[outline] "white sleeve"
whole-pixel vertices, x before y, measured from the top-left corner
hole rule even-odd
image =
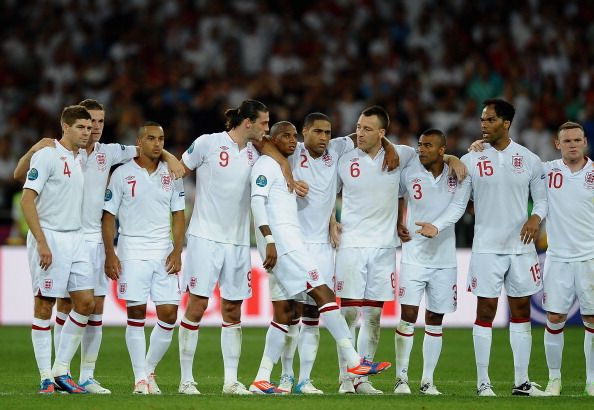
[[[32,157],[26,180],[23,188],[31,189],[39,194],[41,193],[45,184],[54,171],[53,160],[55,157],[54,152],[55,148],[47,147],[35,153]]]
[[[118,211],[121,203],[123,194],[121,172],[119,172],[122,168],[118,168],[112,175],[108,186],[105,192],[104,203],[103,209],[117,217]]]
[[[407,174],[406,176],[406,169],[401,172],[399,186],[399,192],[398,196],[399,198],[403,198],[406,194],[407,190],[406,183]]]
[[[171,212],[182,211],[185,209],[185,193],[183,184],[183,180],[180,178],[173,181],[173,190],[170,205]]]
[[[345,153],[354,149],[354,143],[350,137],[339,137],[330,140],[328,144],[329,151],[334,152],[337,156],[338,159]]]
[[[530,192],[533,202],[532,215],[536,214],[541,218],[541,222],[547,216],[548,210],[547,190],[545,180],[546,176],[543,164],[538,158],[535,158],[532,166],[532,176],[530,182]]]
[[[459,184],[450,203],[444,212],[434,221],[432,223],[438,230],[440,232],[457,222],[465,212],[472,188],[470,175],[468,175],[463,182]]]
[[[186,151],[182,154],[182,160],[186,167],[193,170],[199,167],[203,163],[205,158],[207,154],[210,143],[209,138],[203,135],[197,138]]]
[[[257,194],[256,196],[252,196],[251,201],[251,207],[255,225],[257,229],[258,228],[265,225],[269,225],[268,218],[267,220],[267,215],[265,203],[266,203],[266,198]]]
[[[400,159],[400,165],[399,165],[401,169],[405,168],[410,162],[413,159],[417,156],[416,150],[414,148],[404,145],[395,145],[393,144],[395,149],[396,149]]]
[[[135,146],[127,146],[120,144],[104,144],[104,147],[109,156],[110,162],[111,160],[110,166],[127,162],[136,157],[138,153],[138,148]]]
[[[253,167],[251,173],[251,196],[261,196],[265,198],[269,196],[271,186],[274,179],[274,175],[269,166],[260,158]]]

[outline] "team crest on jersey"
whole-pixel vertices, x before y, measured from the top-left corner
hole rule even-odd
[[[127,287],[127,283],[122,282],[122,283],[119,284],[119,293],[122,294],[126,293]]]
[[[195,288],[195,287],[197,283],[197,278],[195,277],[191,277],[190,280],[189,284],[190,288]]]
[[[171,176],[168,174],[162,174],[161,176],[161,180],[162,188],[166,191],[170,191],[171,189]]]
[[[515,172],[519,173],[524,172],[524,160],[523,156],[516,154],[517,155],[512,155],[512,165],[514,172]]]
[[[104,201],[106,202],[111,200],[113,196],[112,191],[110,189],[106,189],[104,197]]]
[[[325,153],[322,157],[323,163],[324,161],[325,166],[330,167],[334,164],[333,159],[331,155],[327,153]]]
[[[336,285],[336,289],[337,291],[341,291],[343,290],[344,282],[342,281],[337,281]]]
[[[255,162],[254,159],[253,150],[250,148],[248,148],[247,153],[247,157],[249,166],[253,166]]]
[[[447,181],[448,188],[448,192],[453,192],[456,190],[457,186],[457,178],[454,176],[448,176]]]
[[[33,181],[37,179],[38,177],[38,172],[36,168],[31,168],[29,172],[28,171],[27,179]]]
[[[100,168],[103,169],[105,168],[107,162],[105,153],[97,153],[96,158],[97,163]]]
[[[399,291],[398,294],[399,298],[403,298],[405,295],[406,291],[406,287],[399,287]]]
[[[585,176],[585,184],[586,188],[593,189],[594,189],[594,171],[589,171]]]
[[[318,281],[319,277],[319,273],[318,273],[317,269],[315,269],[308,272],[309,277],[313,280],[311,281]]]
[[[267,184],[267,178],[263,175],[259,175],[256,180],[256,185],[260,187],[265,187]]]
[[[51,290],[53,286],[53,280],[51,279],[44,279],[44,281],[43,286],[45,290]]]

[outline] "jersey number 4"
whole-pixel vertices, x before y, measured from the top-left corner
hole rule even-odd
[[[63,174],[66,175],[70,178],[71,176],[71,172],[70,170],[67,162],[64,162],[64,167]]]
[[[485,161],[478,162],[477,165],[479,172],[480,177],[493,175],[494,171],[490,160],[483,160]]]

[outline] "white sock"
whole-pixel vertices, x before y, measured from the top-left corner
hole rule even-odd
[[[146,364],[146,342],[144,329],[145,319],[128,319],[125,336],[127,346],[131,361],[135,379],[135,383],[147,379]]]
[[[428,382],[433,384],[434,372],[439,359],[442,347],[442,325],[425,325],[425,333],[423,343],[423,368],[422,383]]]
[[[54,328],[53,336],[54,346],[54,351],[56,357],[57,355],[59,345],[61,333],[64,325],[68,317],[68,314],[57,311],[56,314]]]
[[[79,346],[89,318],[72,310],[65,324],[64,324],[60,338],[60,343],[52,371],[54,377],[60,376],[68,373],[70,368],[71,361]]]
[[[490,358],[490,354],[492,339],[492,324],[488,323],[475,321],[473,328],[473,340],[475,356],[475,360],[477,369],[477,388],[484,383],[490,384],[490,381],[488,373]]]
[[[224,366],[224,384],[232,384],[238,381],[238,367],[241,354],[242,333],[241,322],[231,323],[223,322],[221,332],[221,344]]]
[[[146,358],[146,368],[147,376],[154,372],[157,366],[167,351],[171,343],[173,335],[173,330],[175,327],[175,323],[171,324],[158,320],[150,335],[150,343]]]
[[[316,358],[319,345],[320,334],[319,331],[319,318],[313,318],[303,317],[299,338],[298,348],[300,360],[299,377],[299,382],[306,380],[311,378],[311,372]]]
[[[270,325],[267,332],[265,346],[263,355],[255,381],[259,381],[263,380],[270,381],[270,377],[273,367],[278,361],[285,344],[285,338],[288,331],[288,326],[286,325],[279,324],[273,321]]]
[[[82,383],[85,381],[94,377],[94,371],[102,339],[102,314],[91,314],[82,338],[81,347],[81,360],[79,381]]]
[[[52,379],[51,365],[52,343],[52,338],[50,326],[50,320],[46,320],[35,318],[33,318],[32,323],[31,337],[36,361],[40,374],[41,380]]]
[[[339,359],[345,361],[347,366],[350,368],[360,365],[360,357],[353,346],[352,334],[344,318],[340,313],[338,305],[334,302],[331,302],[319,307],[320,317],[324,323],[324,324],[335,340],[337,344],[339,355]]]
[[[412,323],[401,320],[395,331],[396,370],[396,376],[404,380],[408,380],[408,370],[410,355],[414,341],[414,323]]]
[[[514,371],[515,386],[519,386],[529,381],[528,372],[529,361],[530,361],[532,337],[531,336],[531,325],[529,319],[520,319],[522,322],[514,322],[512,317],[509,329],[510,344],[512,349],[515,373]]]
[[[281,375],[287,375],[292,377],[294,376],[293,365],[294,356],[296,351],[299,339],[299,319],[297,319],[292,321],[291,325],[288,328],[288,332],[285,338],[285,345],[282,351],[280,361],[281,359],[282,370]]]
[[[561,378],[562,355],[564,346],[564,328],[565,322],[557,323],[553,323],[547,320],[544,335],[544,343],[546,359],[549,372],[549,379]]]
[[[584,322],[585,330],[584,345],[584,349],[586,365],[586,380],[587,384],[594,383],[594,347],[593,343],[594,333],[594,324],[592,323]]]
[[[181,374],[181,383],[194,381],[193,374],[193,363],[199,337],[199,332],[200,322],[193,322],[189,320],[184,316],[182,319],[178,328],[178,338],[180,362]]]
[[[355,345],[356,339],[356,328],[357,324],[360,314],[361,307],[360,302],[342,302],[342,305],[340,309],[341,313],[345,320],[350,333],[353,346]],[[347,373],[347,365],[346,360],[341,357],[340,349],[337,344],[338,354],[338,359],[340,375],[341,380],[346,377]]]
[[[360,357],[371,362],[375,355],[379,341],[380,335],[380,320],[382,311],[382,307],[370,306],[363,306],[361,310],[362,323],[357,340],[357,350]]]

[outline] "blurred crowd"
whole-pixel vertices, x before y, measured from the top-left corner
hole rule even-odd
[[[418,134],[429,126],[447,131],[449,153],[463,155],[469,143],[480,136],[480,103],[487,98],[501,96],[514,104],[517,110],[511,136],[546,160],[558,157],[552,140],[557,127],[567,119],[584,124],[592,151],[594,144],[594,12],[591,1],[501,0],[328,0],[320,1],[220,0],[3,0],[0,4],[0,190],[0,242],[19,233],[17,210],[13,206],[20,186],[10,178],[17,159],[40,137],[59,137],[59,114],[62,108],[86,98],[94,98],[106,105],[106,124],[102,141],[133,144],[138,127],[147,119],[163,124],[166,134],[166,148],[179,155],[200,134],[222,130],[224,109],[251,97],[263,101],[271,110],[271,120],[289,119],[299,127],[306,113],[317,110],[332,116],[334,137],[350,133],[362,108],[372,104],[383,104],[391,114],[390,140],[415,146]],[[459,245],[468,245],[472,234],[461,232]]]

